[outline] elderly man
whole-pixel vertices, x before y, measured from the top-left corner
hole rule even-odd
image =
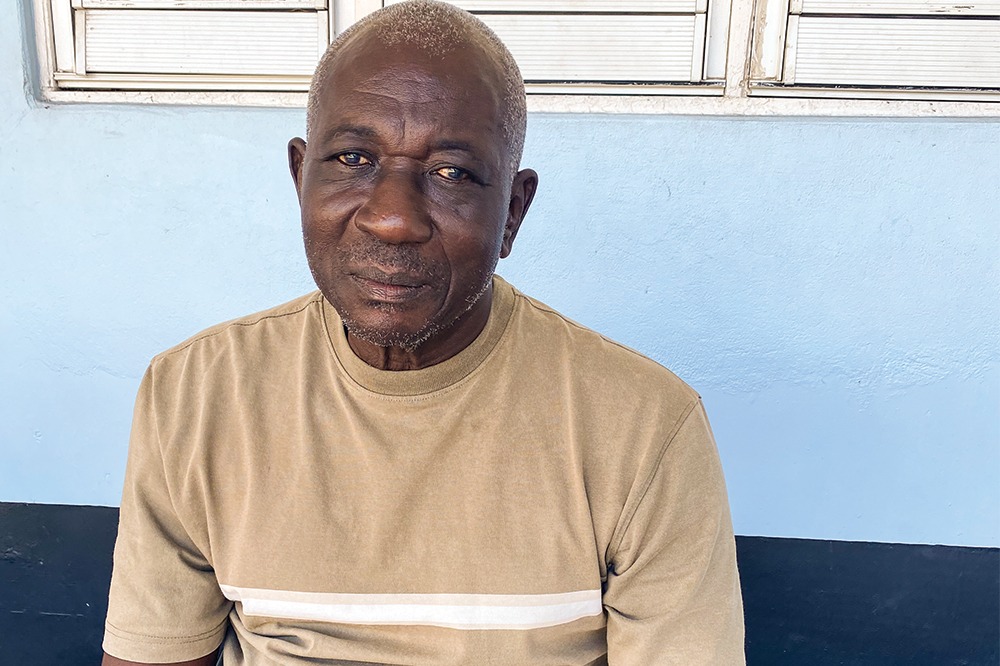
[[[132,433],[105,639],[105,664],[162,663],[295,666],[303,664],[726,665],[743,663],[742,611],[731,522],[716,449],[698,396],[667,369],[561,316],[493,275],[498,259],[508,255],[538,183],[533,170],[518,170],[525,129],[524,86],[510,53],[480,21],[448,4],[419,0],[378,11],[342,35],[323,58],[310,91],[307,138],[289,142],[289,161],[301,208],[306,254],[319,291],[274,309],[212,328],[154,359],[140,387]]]

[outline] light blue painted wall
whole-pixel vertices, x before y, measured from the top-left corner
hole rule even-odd
[[[511,256],[499,271],[525,291],[671,367],[704,395],[722,453],[738,534],[1000,546],[1000,293],[999,282],[1000,125],[983,121],[717,118],[539,115],[530,117],[525,162],[541,173],[541,190]],[[300,247],[296,202],[285,165],[285,141],[303,131],[304,113],[299,110],[58,105],[40,106],[25,96],[21,21],[14,4],[4,2],[0,20],[0,501],[117,504],[122,481],[132,401],[149,357],[211,324],[285,301],[313,288]]]

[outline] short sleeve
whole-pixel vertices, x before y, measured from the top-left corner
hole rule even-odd
[[[168,488],[157,422],[154,380],[152,366],[142,380],[135,407],[114,558],[114,564],[103,647],[108,654],[128,661],[166,663],[196,659],[212,652],[223,640],[232,603],[223,596],[210,563],[195,544],[175,510]]]
[[[743,615],[733,531],[723,475],[716,447],[702,406],[699,400],[685,417],[630,506],[628,502],[612,544],[604,602],[607,614],[608,666],[700,666],[741,666],[745,663]]]

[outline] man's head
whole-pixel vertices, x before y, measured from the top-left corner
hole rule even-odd
[[[445,3],[420,0],[390,6],[365,18],[339,37],[322,60],[311,87],[308,114],[308,144],[297,138],[289,143],[289,162],[300,200],[307,258],[318,287],[341,314],[352,336],[372,345],[409,349],[459,336],[466,322],[485,321],[492,274],[498,258],[507,255],[537,185],[537,176],[530,170],[516,172],[524,136],[524,93],[519,74],[508,51],[487,27],[470,15]]]

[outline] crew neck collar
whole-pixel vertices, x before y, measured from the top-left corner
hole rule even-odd
[[[481,364],[497,345],[507,327],[514,305],[513,288],[499,276],[494,275],[491,311],[486,325],[474,341],[454,356],[440,363],[417,370],[389,371],[375,368],[358,357],[350,347],[342,322],[337,312],[326,299],[322,299],[322,309],[325,325],[336,357],[344,371],[357,383],[369,390],[380,394],[398,396],[414,396],[433,392],[450,386],[467,376]]]

